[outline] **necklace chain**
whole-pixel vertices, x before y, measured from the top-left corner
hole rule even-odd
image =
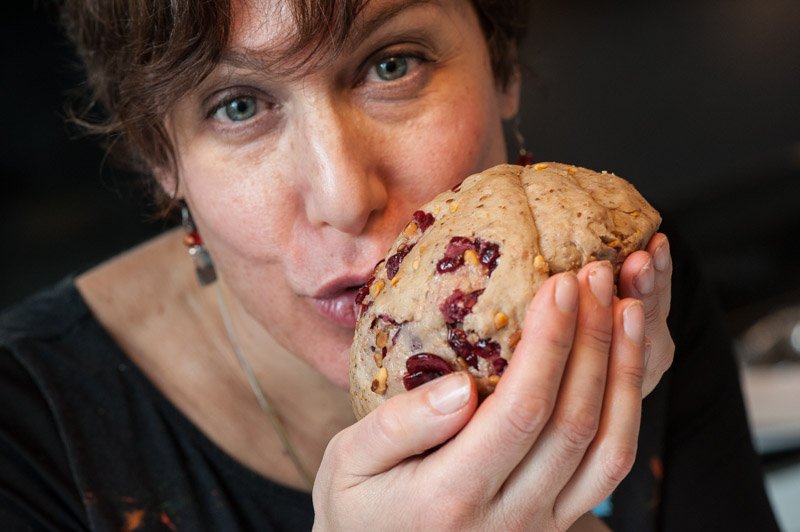
[[[280,441],[301,478],[310,491],[313,486],[313,479],[302,463],[290,440],[286,429],[278,413],[272,405],[263,391],[254,373],[247,356],[241,347],[234,330],[229,311],[221,290],[219,283],[215,283],[216,295],[221,316],[230,344],[254,394],[260,408],[268,418]]]

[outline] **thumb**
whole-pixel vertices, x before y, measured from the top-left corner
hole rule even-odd
[[[469,420],[477,405],[477,394],[473,379],[465,372],[457,372],[431,381],[408,392],[393,397],[352,426],[347,429],[342,441],[343,449],[351,458],[352,470],[348,473],[355,475],[371,476],[385,472],[410,457],[414,456],[445,442],[458,432]]]

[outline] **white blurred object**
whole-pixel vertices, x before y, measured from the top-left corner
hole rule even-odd
[[[783,362],[800,362],[800,306],[793,306],[778,310],[760,319],[748,328],[735,342],[735,349],[740,360],[746,364],[773,364]]]
[[[756,450],[761,454],[800,451],[800,305],[778,310],[758,320],[735,343],[736,354],[741,362],[742,387]],[[767,472],[765,479],[766,490],[781,528],[784,532],[800,532],[800,462]]]
[[[744,366],[742,373],[742,381],[743,391],[756,449],[762,454],[795,449],[800,449],[800,364],[779,363],[771,366],[762,365]]]
[[[800,532],[800,494],[800,463],[768,473],[765,477],[765,487],[780,528],[784,532]]]
[[[756,448],[761,453],[777,452],[787,450],[800,449],[800,306],[793,306],[778,310],[760,319],[747,329],[735,342],[735,350],[742,364],[742,385]]]

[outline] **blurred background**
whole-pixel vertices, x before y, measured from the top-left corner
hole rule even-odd
[[[589,0],[536,1],[530,34],[522,54],[528,69],[523,90],[521,129],[536,160],[555,160],[611,171],[628,179],[686,234],[718,295],[741,360],[748,407],[767,475],[767,487],[785,531],[800,531],[800,343],[800,23],[800,3],[796,0],[656,0],[648,2]],[[166,225],[147,216],[147,201],[136,188],[137,177],[114,169],[92,139],[80,137],[64,123],[64,98],[83,81],[73,55],[57,25],[54,11],[48,2],[15,2],[5,6],[1,24],[3,121],[0,146],[4,194],[0,195],[0,237],[3,244],[1,308],[69,274],[74,274],[163,230]]]

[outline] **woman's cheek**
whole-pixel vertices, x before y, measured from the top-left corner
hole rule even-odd
[[[279,248],[291,233],[291,210],[295,204],[283,178],[273,170],[277,165],[270,165],[256,150],[231,152],[217,149],[213,146],[201,146],[193,157],[187,158],[195,163],[183,169],[185,193],[194,211],[201,232],[212,250],[221,246],[235,250],[239,256],[264,259],[269,250]]]
[[[491,154],[497,127],[490,119],[485,104],[481,105],[478,98],[467,91],[462,97],[448,98],[446,104],[435,106],[436,112],[427,113],[415,129],[406,136],[414,145],[405,151],[413,154],[419,169],[435,185],[433,193],[437,193],[450,188],[471,174],[480,171],[493,164],[501,162],[492,160]],[[422,198],[427,201],[433,197]]]

